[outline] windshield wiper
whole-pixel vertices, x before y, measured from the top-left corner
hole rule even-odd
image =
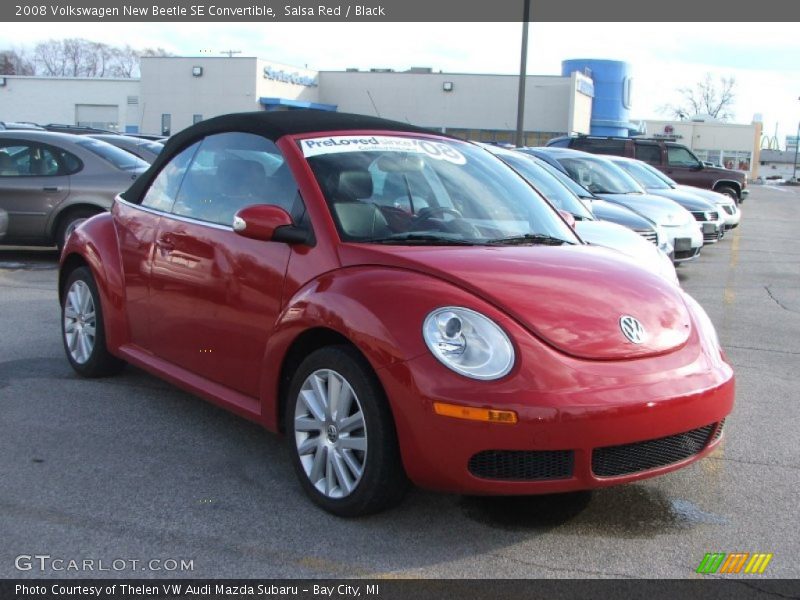
[[[413,243],[418,244],[472,246],[481,244],[478,241],[455,238],[443,237],[432,234],[412,233],[402,234],[389,237],[368,239],[362,241],[368,243],[395,244]]]
[[[525,235],[512,236],[488,240],[486,245],[516,245],[529,244],[554,245],[561,245],[565,244],[574,245],[574,242],[566,240],[545,234],[523,234]]]

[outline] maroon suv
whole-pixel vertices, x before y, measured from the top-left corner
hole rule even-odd
[[[595,136],[579,136],[575,137],[558,137],[547,142],[547,146],[563,147],[598,154],[617,155],[641,160],[654,166],[679,183],[715,191],[730,196],[738,203],[743,202],[749,192],[746,188],[746,175],[739,171],[708,166],[698,159],[686,146],[674,142],[657,139]]]

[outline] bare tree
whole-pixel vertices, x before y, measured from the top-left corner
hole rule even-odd
[[[713,79],[711,74],[707,73],[704,79],[691,87],[684,87],[677,90],[683,98],[682,102],[678,105],[665,105],[661,110],[681,120],[687,119],[698,115],[707,115],[726,122],[734,117],[732,109],[735,99],[735,80],[733,76],[726,78],[721,76],[718,82]]]
[[[131,78],[137,76],[139,72],[139,57],[140,53],[134,49],[128,44],[123,47],[119,47],[113,48],[113,63],[111,69],[111,76],[122,78]]]
[[[50,40],[38,43],[34,49],[34,60],[26,62],[31,74],[58,77],[107,77],[130,78],[139,76],[139,57],[144,56],[168,56],[172,55],[162,48],[148,48],[137,50],[128,45],[120,47],[78,38],[68,38],[60,40]],[[7,66],[0,52],[0,69],[12,69],[10,57]]]
[[[34,59],[37,65],[37,74],[41,74],[47,76],[66,76],[66,58],[63,52],[61,41],[51,39],[45,42],[41,42],[36,45],[34,49]]]
[[[19,50],[10,49],[6,50],[0,50],[0,75],[18,75],[29,76],[35,74],[35,67],[33,63],[27,56],[26,52],[21,49]]]

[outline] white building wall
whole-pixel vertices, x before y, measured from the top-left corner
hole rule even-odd
[[[191,125],[195,114],[201,115],[203,119],[227,113],[260,110],[256,88],[257,59],[246,57],[144,57],[141,61],[141,90],[142,132],[161,133],[162,114],[171,114],[171,134],[175,133]],[[202,67],[202,76],[192,76],[193,67]]]
[[[567,133],[589,133],[591,128],[591,118],[593,102],[593,97],[585,94],[579,91],[579,81],[582,79],[588,83],[592,83],[590,79],[576,71],[571,74],[570,79],[570,86],[572,90],[570,97],[569,120]]]
[[[319,74],[320,102],[338,105],[340,111],[374,115],[436,129],[483,129],[516,130],[518,77],[507,75],[393,72],[389,73],[324,71]],[[575,119],[570,112],[571,97],[574,93],[574,87],[569,77],[529,76],[526,82],[525,131],[568,132],[572,125],[586,128],[577,130],[588,133],[588,122],[582,117]],[[443,87],[448,82],[453,84],[452,92],[444,91]],[[581,101],[580,110],[585,109]]]
[[[5,76],[5,85],[0,87],[0,121],[29,121],[43,124],[54,123],[75,125],[77,105],[116,106],[118,130],[124,132],[127,126],[140,126],[140,81],[135,79],[108,79]],[[136,104],[128,104],[129,100],[138,102]]]

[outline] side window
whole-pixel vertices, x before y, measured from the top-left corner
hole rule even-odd
[[[257,135],[237,132],[212,135],[203,140],[187,172],[172,210],[174,214],[228,226],[232,224],[234,214],[242,208],[255,204],[271,204],[283,208],[296,218],[303,213],[297,185],[280,151],[272,141]]]
[[[0,145],[0,177],[35,177],[59,175],[61,171],[59,162],[52,151],[36,144],[21,142],[9,142],[4,145]]]
[[[609,154],[621,156],[625,155],[626,140],[585,138],[576,138],[571,146],[572,148],[598,154]]]
[[[188,166],[200,145],[200,141],[178,153],[159,173],[148,189],[141,203],[142,206],[162,211],[168,211],[172,208]]]
[[[547,143],[547,146],[554,147],[569,147],[572,140],[572,138],[565,138],[555,141],[551,141]]]
[[[61,150],[57,152],[64,169],[64,173],[70,175],[77,173],[83,168],[83,164],[77,156],[65,150]]]
[[[700,164],[698,160],[687,148],[680,146],[667,145],[668,161],[668,165],[675,167],[694,167]]]
[[[661,149],[658,144],[636,143],[635,146],[635,158],[653,165],[661,165]]]

